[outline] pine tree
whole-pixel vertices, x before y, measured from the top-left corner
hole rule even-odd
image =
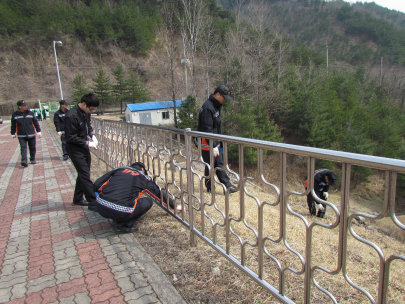
[[[74,103],[78,103],[80,102],[83,95],[89,92],[89,90],[87,86],[87,83],[84,76],[82,75],[76,75],[76,76],[72,82],[73,90],[70,98]]]
[[[198,110],[196,100],[196,98],[190,95],[183,101],[183,102],[181,107],[178,110],[179,121],[178,125],[180,129],[190,128],[193,130],[197,130],[198,124]]]
[[[126,100],[127,96],[127,91],[128,91],[127,87],[127,83],[124,77],[125,75],[124,70],[121,64],[117,64],[116,68],[114,69],[113,74],[116,82],[117,83],[112,85],[112,92],[114,95],[115,100],[119,102],[120,103],[121,113],[123,112],[123,101]]]
[[[141,83],[139,78],[136,74],[132,72],[130,76],[126,82],[127,88],[127,102],[132,103],[140,103],[150,101],[151,97],[150,98],[150,94],[146,88]]]
[[[105,110],[110,103],[111,99],[111,86],[109,77],[101,67],[100,67],[95,78],[92,79],[96,86],[92,87],[92,88],[94,92],[98,97],[100,101],[100,105],[101,113],[103,114]]]

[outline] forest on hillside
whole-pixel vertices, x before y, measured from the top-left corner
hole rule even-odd
[[[216,85],[225,84],[232,89],[234,100],[223,107],[223,128],[226,134],[272,141],[286,141],[297,144],[344,151],[405,159],[404,131],[405,119],[403,105],[405,98],[405,43],[404,14],[384,14],[373,5],[369,11],[367,6],[350,5],[341,1],[303,0],[274,0],[228,1],[220,6],[213,0],[146,1],[122,0],[53,1],[45,0],[1,0],[0,5],[0,37],[3,42],[24,39],[32,41],[32,46],[46,44],[67,36],[82,43],[92,52],[94,43],[105,45],[114,44],[133,55],[147,57],[152,50],[158,55],[160,84],[174,101],[188,94],[186,106],[179,110],[179,127],[196,127],[194,118],[199,107]],[[144,75],[124,72],[118,64],[110,76],[100,67],[90,86],[78,72],[69,98],[75,100],[85,91],[91,89],[99,95],[105,105],[117,106],[130,102],[142,102],[151,98]],[[255,152],[247,150],[245,156],[248,162],[255,162]],[[363,180],[370,172],[353,170]],[[328,40],[329,54],[321,46]],[[19,49],[23,53],[30,53],[31,49]],[[186,84],[184,76],[185,72],[189,78]]]

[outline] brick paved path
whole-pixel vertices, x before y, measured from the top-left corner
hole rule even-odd
[[[37,136],[37,164],[24,168],[20,166],[20,156],[18,140],[10,137],[10,122],[5,122],[0,127],[0,303],[173,303],[186,303],[138,242],[135,234],[125,234],[117,235],[112,229],[108,220],[82,207],[71,205],[76,177],[76,172],[70,161],[62,161],[60,140],[55,131],[45,122],[40,122],[43,136],[40,140]]]

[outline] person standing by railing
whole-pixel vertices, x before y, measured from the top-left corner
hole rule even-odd
[[[95,194],[93,190],[94,185],[90,178],[91,155],[89,148],[97,148],[98,142],[91,124],[91,113],[96,110],[99,105],[99,98],[93,93],[88,93],[83,96],[78,104],[70,110],[67,113],[65,117],[65,125],[66,147],[67,153],[76,169],[77,173],[77,177],[73,201],[73,205],[88,206],[88,209],[92,211],[97,211]],[[87,202],[83,200],[83,194],[86,198]]]
[[[314,191],[317,196],[321,199],[326,201],[329,195],[328,193],[330,185],[335,185],[337,178],[338,180],[338,175],[334,172],[328,169],[320,169],[315,172],[314,179]],[[311,192],[307,196],[307,202],[309,210],[311,216],[317,215],[317,217],[324,218],[326,211],[326,204],[320,203],[315,200]],[[308,186],[308,179],[304,182],[305,190]]]
[[[210,95],[200,109],[198,120],[198,126],[197,131],[218,134],[222,134],[222,125],[220,111],[225,100],[232,100],[230,89],[222,84],[215,89],[214,94]],[[214,140],[213,144],[214,168],[222,168],[224,163],[220,151],[222,142]],[[216,174],[220,182],[223,183],[230,192],[233,193],[237,191],[235,186],[231,184],[230,180],[226,172],[222,170],[217,170]],[[210,163],[209,139],[203,138],[201,143],[203,160],[208,164]],[[205,185],[208,192],[211,192],[211,180],[207,179]],[[209,167],[205,165],[205,176],[209,176]]]
[[[69,110],[69,103],[65,100],[61,100],[59,101],[60,105],[60,109],[54,114],[54,123],[57,133],[60,137],[61,139],[63,156],[63,160],[66,161],[69,157],[66,150],[66,146],[65,125],[65,117],[67,113]]]

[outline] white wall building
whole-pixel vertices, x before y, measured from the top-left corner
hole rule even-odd
[[[150,125],[174,125],[174,106],[173,101],[162,101],[158,102],[151,102],[131,104],[127,104],[125,110],[125,114],[126,122],[136,123]],[[176,107],[179,108],[182,106],[182,100],[176,100]]]

